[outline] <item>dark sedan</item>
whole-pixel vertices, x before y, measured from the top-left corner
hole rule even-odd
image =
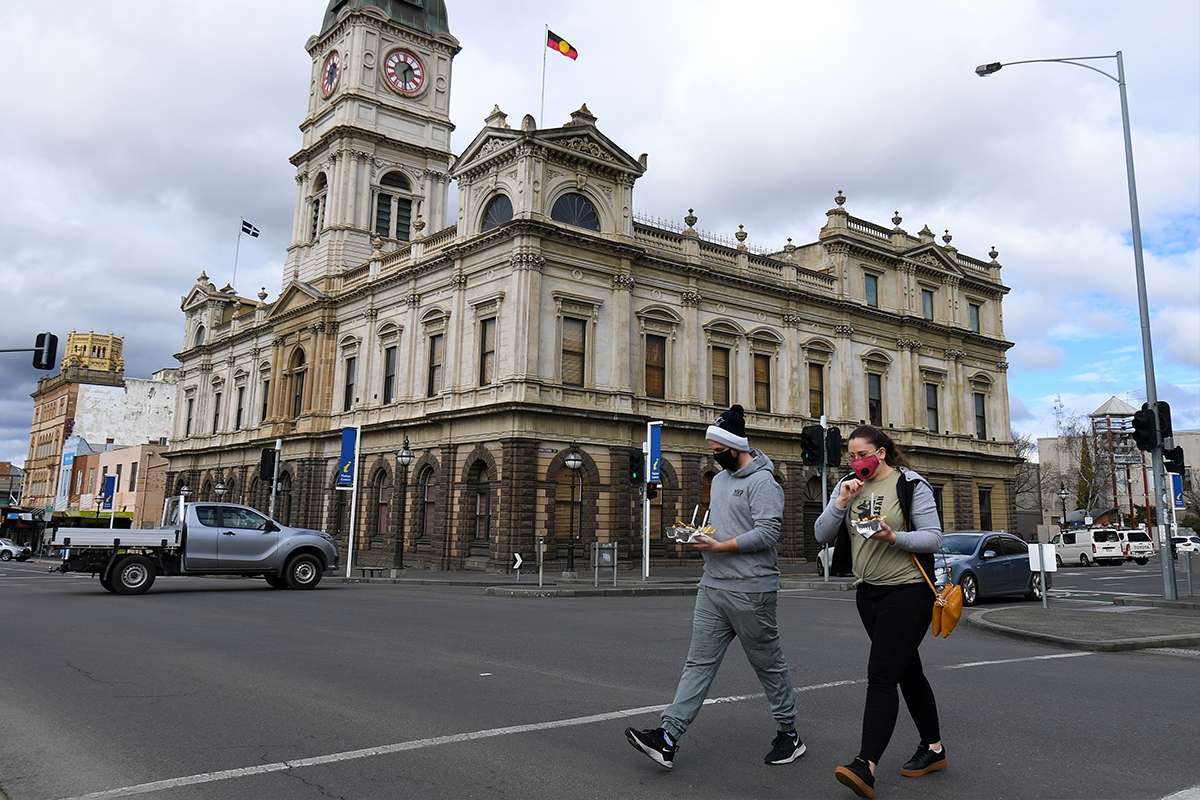
[[[944,534],[941,552],[935,554],[936,582],[940,584],[949,579],[962,587],[964,605],[973,605],[983,596],[1022,595],[1028,599],[1041,599],[1040,574],[1030,570],[1027,543],[1015,535],[986,531],[967,531]],[[1052,586],[1049,573],[1046,582]]]

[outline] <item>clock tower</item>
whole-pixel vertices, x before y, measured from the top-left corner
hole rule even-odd
[[[426,235],[444,228],[451,161],[449,108],[452,62],[461,45],[449,32],[444,0],[330,0],[319,34],[305,44],[312,59],[308,112],[301,123],[302,147],[290,160],[296,167],[297,196],[292,237],[283,277],[284,285],[299,280],[327,290],[343,269],[368,261],[374,235],[395,246],[408,240],[421,228]]]

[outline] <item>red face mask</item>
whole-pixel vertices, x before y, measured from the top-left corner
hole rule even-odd
[[[871,479],[882,462],[876,454],[872,453],[871,455],[865,457],[852,459],[851,466],[857,478],[864,481]]]

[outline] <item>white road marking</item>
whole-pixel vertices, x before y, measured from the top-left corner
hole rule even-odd
[[[479,676],[482,677],[492,676],[493,673],[487,672],[483,673],[480,673]]]
[[[62,800],[101,800],[138,795],[259,775],[381,756],[450,744],[613,721],[663,711],[667,704],[633,708],[584,716],[420,739],[312,757],[196,774],[89,793],[68,798]],[[958,669],[999,664],[1089,656],[1093,652],[1070,652],[1045,655],[947,665],[937,669]],[[866,678],[834,681],[797,687],[793,691],[798,693],[865,684]],[[763,692],[706,699],[704,705],[727,704],[764,698]]]
[[[1163,800],[1200,800],[1200,786],[1195,786],[1172,794],[1161,799]]]
[[[1134,606],[1107,606],[1109,607],[1087,608],[1079,610],[1094,613],[1125,613],[1150,610],[1150,607]]]

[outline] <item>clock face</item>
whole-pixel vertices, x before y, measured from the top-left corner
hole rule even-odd
[[[338,84],[340,76],[340,59],[339,54],[336,50],[330,52],[327,56],[322,67],[321,88],[323,97],[328,98],[336,88]]]
[[[414,96],[420,93],[424,87],[426,78],[425,67],[419,58],[411,52],[405,49],[396,49],[388,53],[384,60],[384,73],[389,84],[395,91],[407,96]]]

